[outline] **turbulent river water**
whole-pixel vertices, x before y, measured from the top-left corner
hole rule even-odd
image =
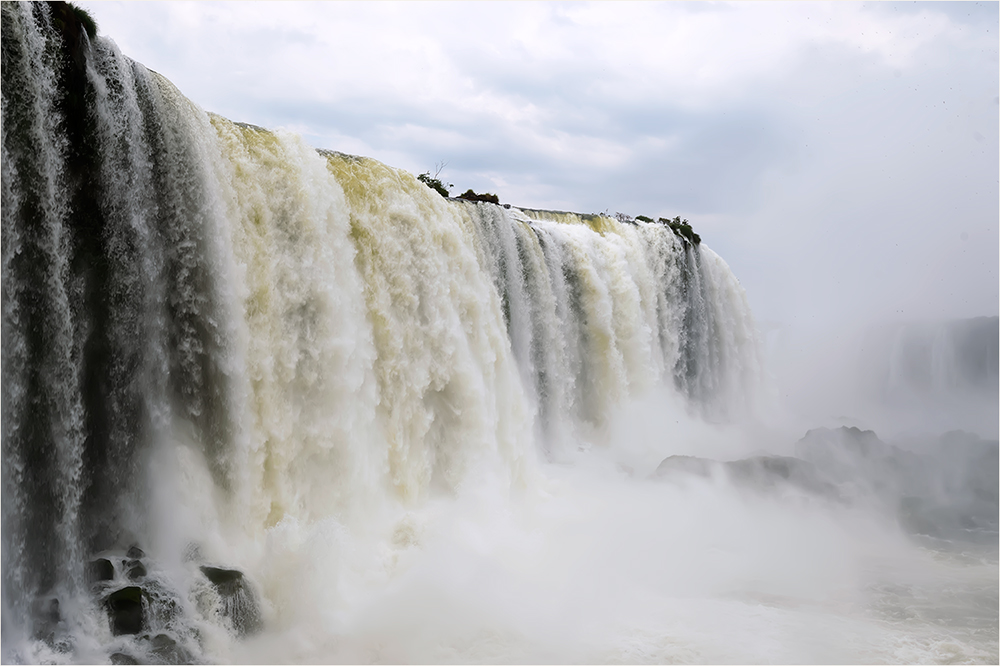
[[[696,474],[670,474],[659,463],[673,454],[730,460],[760,448],[760,430],[748,426],[768,395],[754,322],[741,286],[720,256],[663,225],[443,198],[408,173],[366,158],[315,150],[293,134],[236,123],[199,109],[164,78],[122,55],[110,39],[88,35],[65,5],[3,3],[2,245],[3,313],[3,656],[4,662],[868,662],[997,660],[996,525],[962,504],[975,539],[956,539],[950,531],[906,529],[880,486],[860,488],[830,472],[805,484],[787,461],[823,466],[814,447],[795,457],[758,456],[752,475],[708,460]]]

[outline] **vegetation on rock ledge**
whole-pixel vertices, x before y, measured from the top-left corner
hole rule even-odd
[[[695,246],[699,245],[701,241],[700,235],[695,232],[687,219],[676,216],[672,219],[661,217],[656,220],[648,216],[640,215],[634,217],[618,212],[613,217],[620,223],[636,225],[639,221],[650,224],[657,223],[667,226],[679,237]],[[445,184],[438,177],[446,163],[437,164],[433,177],[429,171],[417,175],[418,180],[445,197],[450,198],[449,188],[454,187],[451,183]],[[500,205],[499,197],[492,193],[477,193],[471,188],[456,197],[457,198],[475,202],[486,202]],[[508,209],[511,204],[504,204]],[[603,215],[610,215],[606,211]]]
[[[436,169],[433,177],[429,171],[422,173],[417,176],[418,180],[437,192],[443,197],[450,198],[450,188],[455,186],[451,183],[445,183],[438,177],[447,163],[442,163],[435,165]],[[473,201],[480,201],[499,204],[499,199],[496,194],[488,193],[478,194],[470,188],[465,193],[456,196],[458,198]]]
[[[659,218],[657,222],[668,225],[678,236],[686,239],[694,245],[700,244],[701,240],[700,236],[694,232],[688,220],[682,220],[678,215],[672,220],[665,218]]]
[[[457,196],[457,198],[473,201],[478,201],[487,202],[495,204],[499,204],[499,197],[495,194],[489,193],[477,194],[471,188],[464,193]]]
[[[700,235],[694,232],[688,220],[677,216],[672,219],[659,217],[656,222],[667,226],[678,236],[686,240],[694,245],[699,245],[701,241]],[[653,219],[644,215],[639,215],[634,218],[628,215],[621,213],[616,213],[614,217],[621,223],[636,224],[637,221],[649,223],[654,223]]]
[[[417,177],[419,181],[436,191],[444,197],[450,197],[450,193],[448,188],[453,187],[453,184],[447,184],[447,186],[439,179],[430,175],[430,171],[419,174]]]

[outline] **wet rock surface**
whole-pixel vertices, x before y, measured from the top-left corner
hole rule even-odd
[[[219,597],[221,614],[229,619],[238,636],[244,636],[256,633],[263,627],[259,603],[255,592],[243,573],[238,570],[202,565],[200,570],[213,586]]]
[[[114,567],[110,560],[103,558],[98,558],[88,563],[86,570],[86,575],[88,582],[93,583],[97,582],[113,580],[115,572]]]
[[[131,634],[139,634],[144,628],[143,589],[137,586],[127,586],[111,592],[104,600],[104,604],[109,616],[111,630],[114,635]]]
[[[138,560],[128,560],[123,563],[126,573],[126,577],[131,580],[137,580],[147,576],[147,570],[144,564]]]
[[[157,573],[156,563],[138,546],[133,545],[126,550],[102,551],[83,565],[85,581],[96,604],[106,615],[111,634],[118,637],[106,658],[111,664],[178,664],[199,662],[204,648],[197,623],[206,619],[221,623],[240,638],[257,633],[263,626],[258,596],[246,575],[238,569],[205,565],[191,569],[192,575],[203,576],[203,589],[208,595],[210,611],[204,615],[192,615],[190,604]],[[73,649],[58,596],[51,594],[37,597],[30,608],[34,639],[44,642],[59,653],[71,654]]]

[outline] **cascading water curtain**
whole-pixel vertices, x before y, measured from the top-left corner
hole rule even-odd
[[[263,572],[232,568],[276,525],[334,519],[347,530],[363,528],[377,506],[421,503],[434,493],[458,493],[471,485],[510,490],[533,482],[538,461],[582,440],[600,441],[617,406],[659,384],[673,387],[706,419],[724,419],[746,408],[759,374],[755,331],[743,291],[721,258],[662,225],[444,199],[407,173],[369,159],[313,150],[298,137],[212,117],[185,98],[164,78],[122,55],[112,41],[90,34],[66,4],[2,3],[2,423],[3,660],[105,660],[203,661],[218,653],[219,635],[235,640],[283,609],[282,588]]]
[[[601,429],[613,407],[661,382],[672,383],[702,416],[718,421],[751,413],[760,373],[757,334],[744,292],[722,259],[708,248],[683,239],[662,223],[621,223],[606,217],[511,209],[483,203],[464,203],[485,248],[483,260],[499,293],[512,346],[528,392],[538,410],[545,441],[558,440],[579,424]]]
[[[3,592],[5,645],[25,632],[35,638],[53,632],[53,624],[74,623],[95,600],[82,592],[88,583],[87,558],[116,545],[149,541],[149,455],[164,440],[176,415],[193,423],[217,481],[225,488],[232,472],[227,445],[238,431],[227,396],[233,377],[231,320],[216,265],[224,260],[221,202],[215,201],[205,169],[208,160],[191,127],[200,113],[165,81],[122,56],[110,41],[92,41],[67,5],[3,3],[3,339]]]

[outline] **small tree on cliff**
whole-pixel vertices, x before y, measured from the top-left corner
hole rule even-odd
[[[455,185],[450,183],[444,184],[438,177],[440,173],[447,164],[446,161],[435,165],[436,169],[432,177],[429,171],[419,174],[418,179],[426,185],[440,194],[444,197],[450,197],[449,188]]]

